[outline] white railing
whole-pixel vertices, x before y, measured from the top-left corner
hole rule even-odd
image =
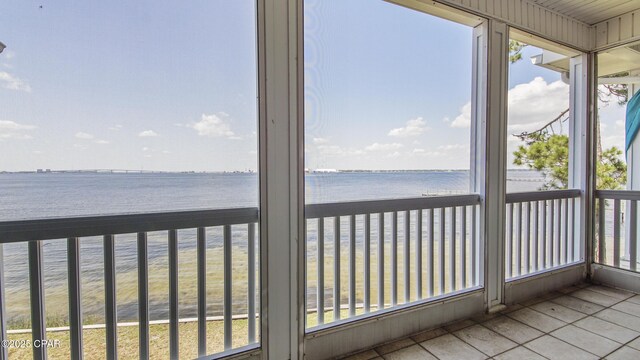
[[[638,201],[640,201],[640,191],[622,191],[600,190],[595,192],[596,199],[597,237],[594,245],[594,261],[600,264],[633,271],[640,271],[639,257],[638,234],[639,217],[638,212]]]
[[[316,204],[306,205],[307,263],[307,328],[389,308],[479,286],[479,265],[480,247],[478,234],[479,194],[464,195],[403,199]],[[342,264],[345,259],[348,271],[344,271]]]
[[[223,258],[213,260],[224,263],[224,286],[223,317],[224,324],[223,347],[225,351],[232,349],[233,294],[232,241],[232,231],[243,231],[242,239],[246,239],[247,255],[247,331],[249,348],[258,346],[256,332],[256,225],[258,218],[258,208],[232,209],[158,213],[16,221],[0,223],[0,270],[4,270],[4,260],[1,250],[6,243],[28,242],[31,333],[33,341],[47,339],[47,333],[43,273],[43,241],[51,239],[67,239],[68,284],[70,351],[72,359],[83,359],[83,336],[80,244],[84,238],[102,236],[104,249],[105,337],[105,350],[107,359],[118,358],[118,330],[116,288],[116,258],[115,254],[116,234],[134,234],[137,238],[138,306],[139,344],[137,351],[140,359],[150,358],[149,276],[148,232],[165,231],[168,244],[169,300],[169,352],[172,359],[180,358],[179,343],[179,319],[178,262],[178,230],[191,229],[197,231],[197,340],[198,356],[207,355],[207,232],[213,228],[222,228],[223,234],[222,248]],[[0,340],[7,340],[7,320],[4,275],[0,271]],[[33,359],[46,359],[48,348],[44,347],[32,347]],[[0,348],[0,358],[7,359],[7,346]]]
[[[505,248],[505,273],[507,280],[512,280],[519,277],[537,273],[575,262],[580,260],[580,245],[575,232],[577,221],[576,217],[579,207],[580,190],[553,190],[546,191],[519,193],[510,193],[506,195],[507,210]]]

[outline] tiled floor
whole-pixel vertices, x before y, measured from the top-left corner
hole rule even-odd
[[[640,296],[629,292],[596,285],[581,284],[517,304],[498,314],[480,316],[421,333],[350,356],[344,359],[355,360],[384,359],[388,360],[453,359],[497,359],[501,360],[552,359],[627,359],[640,360]]]

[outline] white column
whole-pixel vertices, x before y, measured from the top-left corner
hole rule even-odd
[[[481,279],[483,280],[486,291],[486,307],[489,312],[502,309],[504,282],[505,194],[506,188],[506,137],[507,122],[508,30],[506,24],[493,20],[489,20],[474,29],[473,62],[472,118],[471,124],[472,148],[471,171],[471,190],[480,194],[482,199],[479,223],[481,227],[479,232],[484,249],[484,258],[480,260]]]
[[[303,199],[304,189],[303,166],[303,137],[301,56],[301,0],[265,0],[258,2],[259,107],[260,119],[259,133],[260,189],[261,287],[261,337],[264,358],[275,359],[299,359],[302,355],[304,298],[303,275],[303,227]]]
[[[583,54],[570,59],[570,95],[569,130],[569,175],[568,188],[579,189],[583,192],[574,215],[575,225],[575,235],[579,240],[574,243],[574,253],[579,255],[579,260],[584,262],[587,247],[587,239],[591,238],[587,233],[589,229],[587,215],[591,213],[590,208],[595,168],[592,161],[592,146],[594,130],[590,114],[590,103],[591,89],[589,76],[590,68],[589,54]]]

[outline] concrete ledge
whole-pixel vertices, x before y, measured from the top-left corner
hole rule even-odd
[[[366,317],[357,317],[345,323],[325,328],[306,334],[305,339],[305,359],[310,360],[332,358],[365,349],[419,332],[440,326],[454,321],[468,318],[484,312],[484,289],[478,289],[458,294],[451,294],[441,299],[434,299],[423,304],[410,304],[406,306]]]
[[[586,280],[586,271],[584,262],[570,265],[565,267],[553,269],[542,273],[529,276],[510,281],[505,284],[505,304],[511,305],[543,294],[552,291],[557,290]]]
[[[640,273],[597,264],[592,264],[592,273],[591,282],[625,290],[631,291],[636,293],[640,293]]]

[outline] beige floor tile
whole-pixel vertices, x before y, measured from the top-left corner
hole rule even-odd
[[[640,333],[595,317],[588,317],[574,323],[574,325],[602,336],[621,343],[626,343],[640,335]]]
[[[451,334],[447,334],[427,341],[420,344],[431,353],[441,360],[456,360],[460,359],[471,360],[478,360],[485,359],[488,357],[482,353]]]
[[[549,332],[558,328],[565,325],[566,323],[562,321],[541,313],[528,308],[525,308],[506,315],[525,324],[535,328],[544,332]]]
[[[442,335],[447,334],[447,331],[442,328],[438,328],[431,330],[420,333],[415,335],[411,337],[414,341],[418,343],[423,342]]]
[[[625,300],[629,298],[634,296],[635,294],[624,290],[608,287],[598,285],[594,285],[587,288],[592,291],[616,298],[621,300]]]
[[[604,306],[600,305],[590,302],[571,296],[563,296],[550,300],[553,302],[564,306],[583,313],[591,315],[605,308]]]
[[[366,350],[368,351],[361,352],[347,357],[342,360],[370,360],[379,357],[379,354],[373,350]]]
[[[500,317],[486,322],[483,325],[492,330],[520,344],[524,343],[543,335],[542,332],[529,326],[505,316]]]
[[[458,331],[454,333],[454,335],[489,356],[493,356],[499,354],[517,346],[518,344],[481,325],[475,325]]]
[[[607,321],[620,325],[638,332],[640,332],[640,318],[626,313],[611,309],[606,309],[602,311],[595,314],[594,316]]]
[[[454,332],[456,331],[476,324],[476,322],[470,319],[466,319],[464,320],[458,321],[445,326],[444,325],[444,329],[450,332]]]
[[[640,304],[638,304],[628,301],[624,301],[622,302],[617,304],[611,307],[614,309],[629,314],[640,317]]]
[[[575,286],[571,286],[558,290],[559,292],[564,294],[568,294],[577,290],[580,289],[579,287]]]
[[[385,355],[382,357],[386,360],[438,360],[434,356],[429,353],[422,347],[416,344],[407,348],[402,349]]]
[[[552,360],[583,360],[598,359],[598,357],[594,355],[562,341],[551,336],[545,335],[526,344],[524,346],[535,352],[540,354]]]
[[[578,320],[587,316],[587,315],[580,312],[576,311],[555,303],[548,301],[547,302],[539,303],[530,307],[535,310],[560,320],[570,323]]]
[[[490,313],[486,314],[482,314],[474,317],[471,319],[479,323],[483,323],[484,322],[495,318],[502,315],[500,314],[502,313]]]
[[[627,346],[626,346],[605,357],[608,360],[636,360],[640,359],[640,351],[639,351]]]
[[[499,360],[545,360],[544,357],[522,346],[520,346],[502,354],[495,356],[494,359]]]
[[[549,334],[577,347],[602,357],[610,353],[621,346],[621,344],[572,325],[568,325]]]
[[[627,346],[629,346],[635,349],[640,350],[640,337],[627,344]]]
[[[635,295],[635,296],[628,299],[628,301],[638,304],[640,304],[640,295]]]
[[[381,355],[384,355],[391,352],[399,350],[403,348],[408,347],[415,344],[415,343],[412,339],[408,338],[405,338],[400,340],[389,343],[375,348],[376,352]]]
[[[607,307],[614,305],[616,303],[621,301],[620,299],[589,290],[590,289],[582,289],[575,292],[571,293],[570,297],[571,296]]]
[[[501,314],[507,314],[521,309],[525,307],[519,304],[512,304],[514,305],[510,305],[504,310],[500,311]]]

